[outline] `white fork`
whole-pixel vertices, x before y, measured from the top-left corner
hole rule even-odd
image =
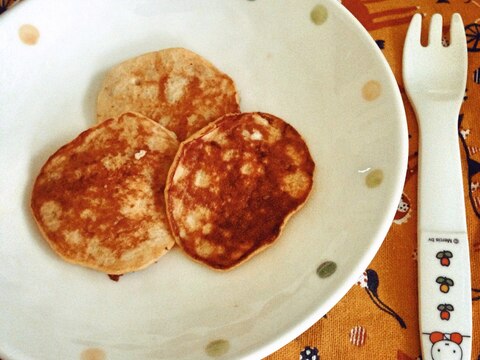
[[[406,38],[403,53],[403,78],[407,94],[414,108],[419,129],[418,225],[419,317],[423,360],[469,360],[471,356],[472,325],[470,267],[462,176],[457,126],[460,107],[464,96],[467,72],[467,50],[464,26],[459,13],[452,16],[450,28],[450,44],[447,48],[442,45],[442,17],[438,13],[431,17],[428,46],[424,47],[420,43],[422,16],[416,13],[411,21]]]

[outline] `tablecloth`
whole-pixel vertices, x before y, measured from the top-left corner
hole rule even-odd
[[[362,23],[382,50],[396,77],[406,109],[409,134],[409,160],[404,189],[395,219],[384,242],[375,258],[344,298],[319,321],[306,332],[267,358],[267,360],[299,359],[303,360],[372,359],[412,360],[421,358],[418,323],[417,288],[417,259],[416,250],[418,129],[414,114],[405,92],[401,74],[402,48],[409,22],[415,12],[423,13],[425,17],[423,33],[427,33],[428,20],[433,13],[443,14],[446,35],[451,16],[455,12],[462,14],[468,43],[468,77],[464,100],[458,120],[458,135],[462,161],[466,208],[472,270],[473,343],[472,359],[480,360],[480,0],[343,0],[342,4]]]
[[[468,44],[469,69],[464,101],[458,120],[458,134],[461,151],[472,273],[473,340],[472,359],[480,360],[480,52],[480,0],[405,0],[401,2],[393,0],[343,0],[342,4],[362,23],[382,50],[396,77],[406,108],[409,133],[409,160],[404,189],[394,221],[382,246],[372,262],[359,277],[357,282],[340,302],[310,329],[270,356],[266,360],[298,359],[303,360],[357,359],[379,359],[412,360],[421,358],[418,324],[417,287],[417,259],[416,250],[418,129],[412,108],[405,93],[401,75],[402,48],[409,21],[414,13],[421,12],[427,19],[434,13],[441,13],[446,21],[445,32],[452,13],[459,12],[463,17]],[[14,0],[0,0],[0,14],[14,4]]]

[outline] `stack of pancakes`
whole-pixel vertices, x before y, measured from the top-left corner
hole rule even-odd
[[[288,218],[304,204],[312,187],[314,164],[305,142],[293,127],[277,117],[264,113],[241,113],[234,81],[200,56],[185,49],[173,48],[142,55],[119,64],[107,74],[97,100],[97,124],[55,152],[43,166],[34,184],[31,201],[33,215],[43,236],[55,252],[67,261],[110,274],[123,274],[144,268],[156,261],[176,244],[191,258],[212,268],[223,270],[233,268],[273,243],[278,237]]]

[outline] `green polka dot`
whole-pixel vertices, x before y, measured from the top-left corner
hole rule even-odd
[[[336,271],[337,267],[336,263],[332,261],[327,261],[318,266],[316,273],[321,279],[329,277]]]
[[[328,16],[328,11],[326,7],[322,5],[316,5],[312,10],[310,14],[310,17],[312,21],[315,25],[321,25],[327,20]]]
[[[370,172],[367,175],[365,179],[366,186],[369,188],[374,188],[380,186],[383,181],[384,177],[383,171],[379,169],[375,169]]]
[[[228,341],[223,339],[218,339],[220,340],[215,340],[211,342],[206,346],[205,351],[209,357],[218,357],[223,355],[227,353],[230,347],[230,345]]]

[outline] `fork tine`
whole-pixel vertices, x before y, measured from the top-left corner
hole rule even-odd
[[[422,46],[420,41],[421,37],[422,15],[418,13],[413,16],[408,29],[404,45],[404,52],[417,47]]]
[[[457,13],[453,13],[451,20],[450,29],[450,43],[454,45],[466,46],[466,38],[464,26],[461,16]]]
[[[436,13],[431,18],[429,30],[429,34],[428,45],[441,45],[442,35],[442,23],[443,25],[442,17],[440,14]]]

